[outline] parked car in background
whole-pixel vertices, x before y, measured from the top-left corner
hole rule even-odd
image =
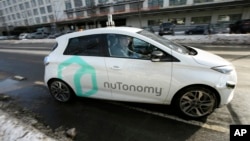
[[[215,24],[213,24],[214,28],[214,32],[217,33],[221,34],[230,33],[230,27],[229,29],[230,22],[219,22]]]
[[[189,35],[196,34],[201,34],[205,35],[214,33],[214,30],[212,26],[210,25],[198,25],[200,26],[196,26],[185,31],[185,34]]]
[[[59,32],[57,33],[51,34],[47,37],[50,39],[54,39],[64,34],[65,33]]]
[[[162,23],[160,26],[158,35],[159,33],[160,36],[165,35],[172,35],[170,34],[174,35],[174,32],[175,24],[171,23]]]
[[[30,33],[21,33],[18,38],[18,39],[22,40],[23,39],[27,39],[29,34]]]
[[[230,24],[229,28],[230,26],[230,33],[244,33],[242,34],[247,33],[249,33],[250,31],[250,19],[244,19],[246,20],[241,20],[234,22],[236,23]]]
[[[49,35],[47,33],[39,32],[36,32],[32,33],[29,35],[28,36],[29,39],[42,39],[47,37]]]

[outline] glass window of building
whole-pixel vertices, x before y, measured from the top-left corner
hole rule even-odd
[[[170,18],[169,21],[177,25],[184,25],[185,23],[185,18]]]
[[[6,1],[3,1],[3,6],[6,7]]]
[[[40,14],[45,14],[46,12],[44,7],[40,7]]]
[[[82,0],[74,0],[74,3],[75,7],[80,7],[84,4],[82,4]]]
[[[12,14],[12,19],[15,20],[16,18],[15,14]]]
[[[17,13],[16,15],[17,19],[20,19],[21,18],[20,13]]]
[[[16,4],[14,7],[15,12],[16,11],[18,11],[18,6]]]
[[[71,1],[70,0],[66,0],[65,2],[65,6],[66,10],[71,9],[72,9]]]
[[[73,18],[73,13],[67,13],[67,17],[70,19]]]
[[[47,5],[48,4],[51,3],[51,0],[46,0]]]
[[[242,15],[240,14],[233,14],[229,15],[219,15],[218,18],[218,22],[234,22],[241,19]]]
[[[109,12],[109,7],[100,7],[100,13],[103,14],[108,14]]]
[[[215,0],[194,0],[194,3],[202,3],[209,2],[213,2]]]
[[[33,9],[33,13],[34,15],[38,15],[39,13],[38,14],[38,9]]]
[[[54,22],[54,15],[49,15],[49,18],[50,22]]]
[[[123,4],[121,5],[115,5],[114,8],[114,12],[121,12],[125,11],[125,5]]]
[[[96,11],[94,9],[90,9],[88,10],[87,11],[87,15],[89,16],[94,15]]]
[[[163,0],[148,0],[148,7],[151,8],[156,8],[163,7]]]
[[[25,5],[26,9],[30,8],[30,6],[29,2],[25,2]]]
[[[109,1],[107,0],[98,0],[98,1],[100,4],[107,3]]]
[[[48,22],[47,17],[48,16],[43,16],[42,19],[43,23],[47,23]]]
[[[79,11],[75,13],[77,18],[83,17],[84,16],[84,12],[83,11]]]
[[[52,13],[52,6],[50,5],[48,6],[47,7],[47,11],[48,13]]]
[[[36,0],[31,0],[31,4],[33,8],[34,7],[38,4],[36,4]]]
[[[204,16],[202,17],[192,17],[191,20],[191,24],[209,24],[211,21],[211,16]]]
[[[40,17],[36,17],[35,20],[37,24],[40,24],[41,22]]]
[[[186,5],[187,1],[188,0],[169,0],[169,5],[172,6],[185,5]]]
[[[138,6],[138,3],[131,3],[130,5],[129,3],[130,10],[138,10],[138,8],[142,8],[142,4],[141,2]]]
[[[44,4],[43,0],[38,0],[38,4],[41,5],[43,5]]]
[[[10,6],[11,5],[10,0],[7,0],[8,6]]]
[[[13,8],[11,7],[9,7],[10,12],[12,13],[13,12]]]
[[[20,5],[19,3],[19,8],[20,10],[24,10],[24,7],[22,2]]]
[[[91,7],[95,6],[95,0],[87,0],[86,1],[85,0],[86,4],[87,7]]]

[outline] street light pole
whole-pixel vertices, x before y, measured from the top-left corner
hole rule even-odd
[[[142,27],[141,20],[141,9],[140,0],[138,0],[138,9],[139,23],[139,27],[141,28]]]

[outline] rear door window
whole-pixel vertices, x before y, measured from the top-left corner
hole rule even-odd
[[[101,34],[96,34],[98,35],[92,35],[77,37],[69,39],[69,42],[67,47],[64,52],[64,55],[71,55],[88,56],[102,56],[102,49],[104,45],[104,41]]]

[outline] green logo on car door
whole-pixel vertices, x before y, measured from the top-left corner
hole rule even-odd
[[[64,69],[73,64],[78,64],[80,67],[75,73],[73,77],[74,84],[76,92],[76,95],[83,96],[90,96],[96,93],[98,90],[96,77],[96,73],[94,67],[93,67],[86,62],[84,60],[77,56],[75,56],[65,61],[60,64],[59,63],[58,70],[58,78],[62,79],[63,78],[63,74],[62,73]],[[85,92],[83,92],[82,87],[81,80],[82,76],[87,75],[88,73],[91,77],[92,89]]]

